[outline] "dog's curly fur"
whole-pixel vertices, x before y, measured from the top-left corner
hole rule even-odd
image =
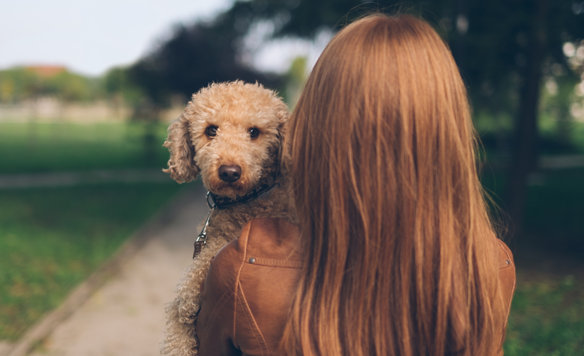
[[[294,222],[290,200],[289,185],[282,171],[283,152],[282,145],[288,114],[287,107],[275,93],[257,84],[235,82],[212,84],[194,94],[181,116],[170,125],[165,146],[171,151],[167,171],[176,182],[182,183],[192,181],[200,174],[204,186],[214,194],[232,199],[243,196],[262,185],[276,183],[270,191],[253,200],[224,209],[214,211],[207,229],[208,242],[194,260],[179,286],[174,300],[167,308],[167,325],[163,353],[174,355],[198,355],[198,342],[196,334],[196,322],[199,309],[200,288],[206,276],[212,257],[225,245],[238,237],[244,224],[255,217],[262,216],[285,217]],[[218,170],[223,165],[237,165],[241,167],[241,177],[231,184],[221,180]],[[205,131],[210,126],[216,126],[216,136],[209,137]],[[256,139],[250,133],[251,128],[259,129],[259,135]]]

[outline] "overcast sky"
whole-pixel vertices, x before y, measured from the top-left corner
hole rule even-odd
[[[96,75],[102,74],[111,66],[132,63],[149,50],[157,39],[163,38],[169,34],[173,24],[184,22],[190,23],[199,18],[208,18],[220,11],[229,7],[233,0],[50,0],[0,0],[0,69],[20,64],[51,64],[64,65],[75,71],[85,74]]]

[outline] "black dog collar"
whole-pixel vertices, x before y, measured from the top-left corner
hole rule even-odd
[[[210,208],[212,209],[216,208],[220,210],[224,209],[240,204],[246,203],[257,198],[267,192],[271,190],[277,183],[273,183],[271,184],[264,184],[255,189],[249,193],[243,196],[233,199],[219,196],[210,192],[207,193],[207,202]]]

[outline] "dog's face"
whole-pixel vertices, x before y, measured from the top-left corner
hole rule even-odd
[[[257,85],[234,82],[228,83],[214,84],[196,93],[180,118],[171,125],[165,146],[169,148],[171,153],[168,171],[177,182],[191,181],[199,173],[206,188],[215,194],[231,198],[244,195],[255,188],[279,169],[279,154],[285,121],[288,115],[286,105],[271,91]]]

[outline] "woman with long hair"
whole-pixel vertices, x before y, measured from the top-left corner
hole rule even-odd
[[[475,139],[465,87],[449,50],[437,33],[424,21],[408,15],[397,16],[371,15],[348,25],[331,40],[314,67],[291,118],[289,132],[290,173],[299,223],[297,227],[283,220],[254,220],[245,228],[240,239],[227,247],[216,257],[205,286],[199,323],[201,354],[352,355],[494,355],[502,353],[502,343],[515,282],[515,271],[510,250],[497,238],[489,218],[476,168]]]

